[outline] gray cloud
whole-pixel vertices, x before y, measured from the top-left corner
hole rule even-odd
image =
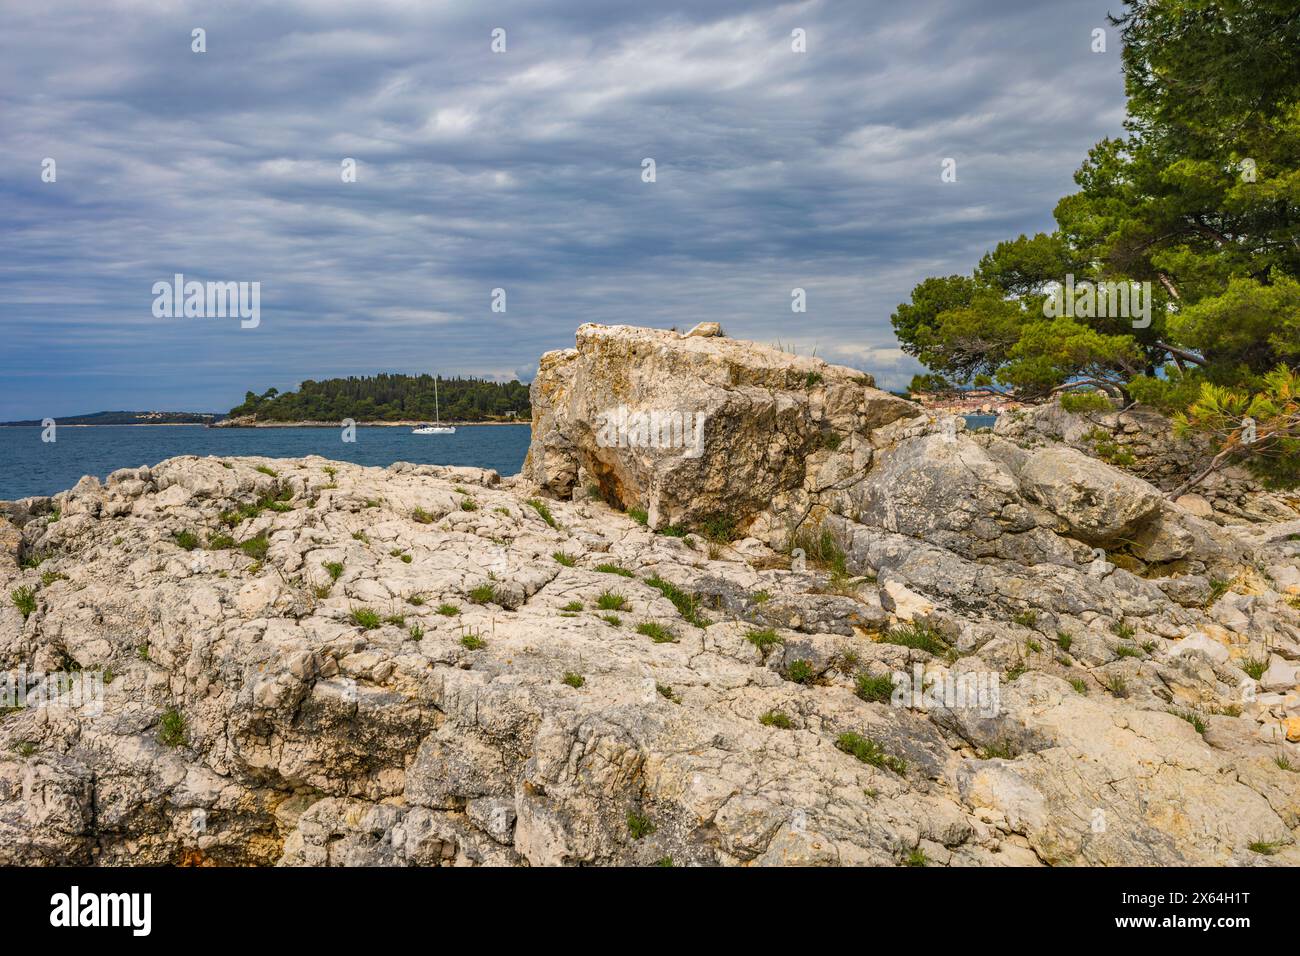
[[[84,2],[0,12],[0,103],[7,134],[0,142],[0,319],[8,348],[0,359],[0,418],[72,413],[104,407],[229,408],[247,388],[292,387],[303,378],[390,370],[516,376],[587,321],[683,326],[719,319],[733,336],[780,342],[873,371],[886,386],[905,383],[917,366],[897,350],[887,316],[925,275],[965,271],[996,241],[1051,226],[1051,211],[1090,144],[1120,131],[1123,103],[1117,36],[1105,55],[1089,51],[1090,30],[1103,25],[1107,5],[1087,0],[989,5],[927,0],[911,4],[698,2],[676,6],[582,2],[457,6],[373,2],[241,3],[214,12],[190,3]],[[198,278],[262,282],[262,327],[244,331],[229,319],[156,320],[150,312],[152,283],[178,272]],[[808,313],[790,313],[790,288],[807,289]],[[206,28],[208,53],[190,53],[191,28]],[[491,28],[507,30],[508,53],[489,52]],[[358,159],[359,182],[340,182],[342,158]],[[44,156],[57,159],[58,183],[39,181]],[[790,30],[807,30],[808,53],[790,52]],[[508,312],[489,311],[492,288],[507,289]],[[939,182],[944,157],[957,159],[958,182]],[[656,159],[658,182],[641,182],[642,158]]]

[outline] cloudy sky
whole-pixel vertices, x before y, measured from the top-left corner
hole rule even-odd
[[[873,372],[884,386],[902,386],[918,367],[895,346],[888,315],[926,275],[966,271],[998,240],[1051,227],[1051,211],[1090,144],[1121,131],[1123,96],[1118,36],[1104,21],[1120,0],[875,0],[489,3],[400,0],[192,3],[170,0],[0,1],[0,420],[115,409],[228,410],[248,389],[293,388],[301,379],[392,371],[530,378],[542,351],[570,345],[582,321],[677,326],[718,319],[732,336],[784,344]],[[233,318],[154,318],[152,284],[179,272],[195,280],[261,282],[261,326],[243,330]],[[792,288],[806,289],[807,313],[791,313]],[[1107,28],[1107,52],[1091,52],[1093,29]],[[357,182],[342,182],[343,158],[357,160]],[[957,182],[940,181],[943,159],[955,158]],[[506,289],[506,313],[491,311],[493,288]],[[206,53],[191,51],[193,29],[206,30]],[[655,159],[657,181],[642,182],[644,158]],[[806,53],[792,51],[793,30],[806,31]],[[495,28],[505,30],[505,53],[491,51]],[[55,182],[41,180],[44,159],[55,159]]]

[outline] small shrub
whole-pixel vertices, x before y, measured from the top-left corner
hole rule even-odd
[[[183,715],[177,709],[173,708],[165,712],[160,719],[157,740],[165,746],[174,748],[184,746],[188,741],[188,732],[187,723]]]
[[[855,690],[856,696],[865,701],[882,703],[891,701],[894,689],[893,678],[889,675],[874,676],[864,672],[858,675],[855,682]]]
[[[1131,640],[1135,635],[1135,629],[1129,624],[1122,622],[1116,622],[1112,627],[1113,633],[1122,640]]]
[[[1258,841],[1254,841],[1247,845],[1251,851],[1262,855],[1272,856],[1278,852],[1278,844],[1274,842]]]
[[[1042,645],[1037,641],[1033,639],[1026,639],[1025,644],[1026,650],[1032,653],[1038,653],[1042,651]]]
[[[399,560],[406,564],[411,564],[413,560],[412,556],[408,553],[403,553],[399,556]]]
[[[200,546],[200,542],[197,536],[188,530],[184,530],[173,533],[173,539],[178,546],[187,551],[192,551]]]
[[[678,640],[676,633],[656,622],[647,621],[638,625],[636,629],[638,633],[651,637],[655,643],[672,643]]]
[[[769,711],[760,716],[759,720],[762,725],[782,729],[790,729],[794,726],[791,718],[783,712],[772,710]]]
[[[1026,627],[1034,627],[1037,622],[1037,616],[1036,612],[1030,610],[1016,614],[1013,618],[1014,623]]]
[[[991,759],[1013,759],[1015,755],[1009,741],[1003,740],[996,743],[982,748],[980,752],[980,759],[988,760]]]
[[[255,470],[270,477],[277,477],[277,473],[266,465],[255,466]]]
[[[628,829],[634,840],[639,840],[653,833],[658,828],[648,818],[629,810],[626,819]]]
[[[601,563],[594,568],[595,572],[614,574],[629,578],[635,577],[632,572],[618,565],[610,563]]]
[[[906,769],[906,761],[902,758],[887,753],[877,741],[852,732],[847,732],[839,735],[836,741],[836,747],[842,751],[851,755],[860,761],[879,768],[889,769],[902,776]]]
[[[423,627],[418,623],[414,623],[409,629],[409,635],[412,640],[418,641],[422,639],[425,633]]]
[[[326,570],[330,577],[331,581],[337,582],[344,570],[344,564],[341,562],[323,562],[322,567]]]
[[[795,659],[788,667],[785,675],[788,680],[802,684],[809,684],[815,679],[816,673],[811,663],[803,659]]]
[[[421,507],[416,507],[411,514],[411,518],[414,522],[422,524],[430,524],[436,519],[433,515],[425,510]]]
[[[1139,648],[1127,645],[1120,645],[1115,648],[1115,652],[1119,658],[1134,657],[1141,657],[1142,653]]]
[[[658,683],[656,683],[656,690],[659,695],[672,702],[679,704],[681,700],[679,695],[677,695],[671,686]]]
[[[755,592],[750,598],[757,604],[762,605],[770,601],[772,596],[766,589]]]
[[[642,526],[648,526],[648,514],[647,510],[637,507],[632,507],[627,509],[627,514],[637,523]]]
[[[383,619],[384,623],[399,627],[405,627],[405,616],[398,614],[392,614],[384,617]]]
[[[910,851],[903,863],[909,867],[924,867],[928,865],[930,861],[922,849],[918,847]]]
[[[36,608],[36,590],[31,586],[21,586],[11,591],[11,599],[14,605],[20,612],[26,621]]]
[[[238,548],[247,556],[257,561],[264,560],[269,549],[269,540],[264,532],[240,543]]]
[[[843,440],[842,436],[831,432],[824,432],[821,436],[821,446],[825,449],[832,451],[838,450]]]
[[[479,507],[476,501],[472,498],[466,497],[461,500],[460,504],[460,508],[462,511],[471,512],[477,511]]]
[[[584,608],[583,602],[574,600],[563,606],[562,610],[568,612],[581,612]]]
[[[436,610],[436,613],[443,616],[450,617],[456,616],[460,614],[460,610],[454,605],[447,603],[441,603]]]
[[[1289,759],[1285,755],[1281,755],[1274,758],[1275,765],[1281,770],[1289,772],[1298,772],[1300,769],[1290,763]]]
[[[728,543],[735,539],[736,533],[736,520],[734,516],[721,513],[713,513],[702,519],[699,530],[703,536],[711,541],[719,543]]]
[[[481,649],[485,647],[486,643],[479,634],[473,632],[462,634],[460,641],[461,645],[469,650],[473,651]]]
[[[562,682],[567,685],[574,688],[581,688],[585,683],[585,678],[574,672],[566,672],[562,678]]]
[[[623,595],[606,590],[599,595],[596,602],[598,609],[608,611],[618,611],[624,609],[626,603],[626,599]]]
[[[1126,698],[1128,695],[1127,683],[1123,677],[1117,674],[1110,674],[1106,679],[1104,683],[1108,691],[1113,695],[1120,698]]]
[[[414,594],[407,598],[407,601],[410,605],[418,607],[423,606],[426,602],[423,596],[418,594]]]
[[[1075,691],[1081,695],[1087,696],[1088,688],[1086,682],[1081,678],[1071,678],[1069,682]]]
[[[382,620],[379,614],[372,609],[364,608],[355,608],[349,612],[349,619],[352,624],[366,630],[370,630],[375,629],[381,626]]]
[[[47,588],[56,582],[68,580],[67,575],[58,572],[50,571],[42,573],[41,578],[42,586]]]
[[[621,620],[617,615],[610,614],[606,615],[602,615],[600,619],[611,626],[618,627],[622,624]]]
[[[1068,652],[1072,644],[1073,639],[1072,636],[1064,632],[1059,632],[1058,630],[1057,639],[1058,648],[1059,646],[1062,651]]]
[[[237,546],[234,538],[227,534],[221,533],[216,533],[209,535],[207,549],[211,551],[226,550],[232,550]]]
[[[823,382],[823,377],[821,373],[814,371],[809,371],[805,377],[805,388],[811,389],[819,385]]]
[[[552,558],[563,566],[568,567],[574,567],[576,564],[576,558],[562,551],[557,551],[552,553]]]

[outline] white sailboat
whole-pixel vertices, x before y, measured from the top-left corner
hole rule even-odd
[[[437,385],[437,377],[435,377],[435,423],[431,424],[421,424],[412,429],[412,434],[422,435],[429,434],[453,434],[456,430],[454,426],[440,424],[440,412]]]

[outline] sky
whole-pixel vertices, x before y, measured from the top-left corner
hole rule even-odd
[[[203,4],[169,0],[0,0],[0,421],[112,410],[226,411],[251,391],[294,389],[301,380],[386,371],[531,380],[542,352],[571,346],[582,322],[680,327],[716,320],[731,334],[870,371],[882,387],[901,388],[920,367],[897,347],[888,317],[924,277],[969,271],[998,241],[1053,228],[1052,210],[1093,143],[1124,132],[1119,33],[1105,21],[1120,0],[915,0],[622,2],[569,0],[528,3],[289,0]],[[260,324],[245,329],[236,317],[155,317],[153,285],[178,273],[198,282],[260,282]],[[805,290],[806,313],[791,311],[793,289]],[[1093,52],[1096,28],[1106,30],[1106,52]],[[344,182],[344,159],[355,160],[355,182]],[[955,182],[942,179],[944,160],[955,160]],[[504,289],[504,312],[493,311],[494,289]]]

